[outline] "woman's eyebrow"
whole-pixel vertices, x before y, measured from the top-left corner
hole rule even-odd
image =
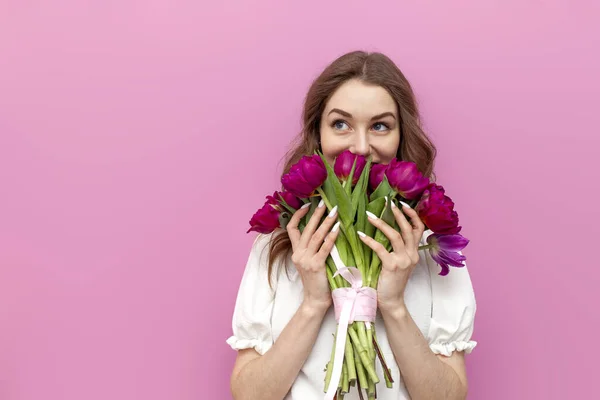
[[[337,108],[333,108],[328,114],[328,115],[335,112],[336,113],[340,114],[348,118],[353,118],[352,114]],[[389,116],[394,117],[392,118],[396,119],[395,115],[391,112],[385,112],[383,113],[375,116],[371,118],[371,122],[372,121],[383,118]]]
[[[391,112],[385,112],[383,113],[375,116],[370,120],[372,121],[383,118],[389,116],[394,117],[392,118],[396,119],[395,115]]]
[[[329,115],[334,112],[342,115],[348,118],[353,118],[352,114],[349,113],[340,109],[334,108],[327,114]]]

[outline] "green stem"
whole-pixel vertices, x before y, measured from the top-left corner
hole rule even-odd
[[[344,365],[343,363],[342,370],[342,377],[341,394],[345,394],[349,392],[349,379],[348,370],[345,363]]]
[[[329,200],[320,186],[317,190],[317,192],[318,192],[325,203],[325,206],[326,204],[328,210],[330,210],[333,208]]]
[[[361,344],[367,351],[370,359],[372,353],[370,349],[369,348],[371,347],[368,338],[365,325],[364,323],[358,323],[356,327],[357,328],[358,336],[361,342]]]
[[[338,288],[337,284],[329,267],[327,265],[326,271],[328,280],[332,291]]]
[[[328,265],[328,270],[331,272],[333,280],[335,281],[336,287],[337,288],[345,287],[346,285],[344,284],[345,280],[339,275],[337,275],[334,279],[333,276],[337,270],[335,264],[332,258],[329,256],[326,261],[327,267]]]
[[[357,351],[364,368],[365,368],[368,375],[374,383],[378,383],[380,381],[374,368],[373,364],[369,358],[368,352],[365,347],[363,347],[354,327],[355,326],[351,326],[348,330],[352,341]]]
[[[393,386],[394,381],[391,374],[391,369],[388,368],[387,364],[378,344],[377,337],[376,338],[376,333],[374,330],[373,335],[373,344],[377,354],[380,360],[384,373],[384,377],[386,382],[386,386],[391,389]]]
[[[334,334],[334,339],[332,347],[331,355],[329,363],[327,364],[325,380],[325,388],[324,392],[327,393],[330,383],[332,375],[333,370],[333,366],[335,355],[335,350],[336,334]]]
[[[348,374],[348,378],[351,383],[357,379],[356,367],[354,357],[354,351],[351,344],[349,336],[346,337],[345,352],[345,359],[347,364]]]
[[[375,399],[375,383],[370,379],[369,378],[367,392],[369,400],[370,399]]]
[[[368,382],[365,370],[357,351],[355,347],[353,349],[354,353],[354,357],[357,371],[358,379],[359,386],[358,387],[360,393],[361,387],[366,389],[368,385]]]
[[[359,270],[363,276],[367,276],[366,272],[366,268],[361,249],[358,247],[362,245],[362,242],[359,243],[355,227],[351,224],[348,226],[344,226],[344,224],[341,224],[341,231],[345,236],[347,240],[355,262],[356,266]]]
[[[418,250],[423,250],[433,248],[434,246],[433,244],[430,244],[426,245],[420,246],[419,245]]]
[[[373,329],[374,327],[372,323],[370,327],[366,329],[367,339],[367,341],[370,345],[366,347],[368,348],[369,354],[372,360],[375,360],[375,351],[372,344],[373,342]],[[367,322],[363,324],[366,326],[368,322]]]

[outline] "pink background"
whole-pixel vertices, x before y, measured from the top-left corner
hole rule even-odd
[[[235,354],[226,344],[235,297],[253,235],[245,234],[249,217],[278,185],[280,159],[299,126],[301,104],[310,81],[336,56],[356,48],[383,51],[396,61],[413,84],[421,104],[426,128],[440,150],[436,168],[441,182],[456,201],[465,235],[472,240],[466,252],[479,304],[475,337],[480,345],[468,359],[472,400],[593,398],[598,346],[600,268],[593,253],[599,236],[598,175],[600,60],[598,54],[600,6],[594,1],[464,1],[456,2],[274,1],[215,2],[171,0],[56,1],[52,2],[5,0],[0,3],[0,392],[1,400],[230,399],[228,381]]]

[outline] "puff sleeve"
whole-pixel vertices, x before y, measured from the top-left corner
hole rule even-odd
[[[467,267],[451,267],[449,274],[445,276],[440,276],[441,267],[432,259],[428,252],[425,252],[431,280],[432,303],[431,320],[427,338],[431,349],[434,353],[449,356],[455,351],[464,351],[469,354],[478,343],[472,339],[476,309],[476,302],[473,287]]]
[[[268,255],[270,235],[259,234],[253,244],[247,262],[239,288],[234,310],[232,322],[233,334],[227,341],[233,350],[253,348],[262,355],[270,349],[273,343],[271,324],[274,298],[274,290],[269,285],[267,277]],[[272,285],[276,285],[275,279]]]

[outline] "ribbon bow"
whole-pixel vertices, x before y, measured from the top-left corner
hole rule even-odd
[[[332,294],[334,304],[335,316],[338,326],[336,337],[334,362],[333,362],[331,379],[325,396],[325,400],[331,400],[335,396],[342,371],[342,366],[347,335],[348,325],[356,321],[375,322],[377,303],[377,293],[375,289],[368,287],[363,287],[363,278],[360,272],[356,267],[346,267],[342,261],[336,246],[334,245],[330,254],[337,269],[334,277],[340,275],[351,284],[351,288],[340,288],[333,290]]]

